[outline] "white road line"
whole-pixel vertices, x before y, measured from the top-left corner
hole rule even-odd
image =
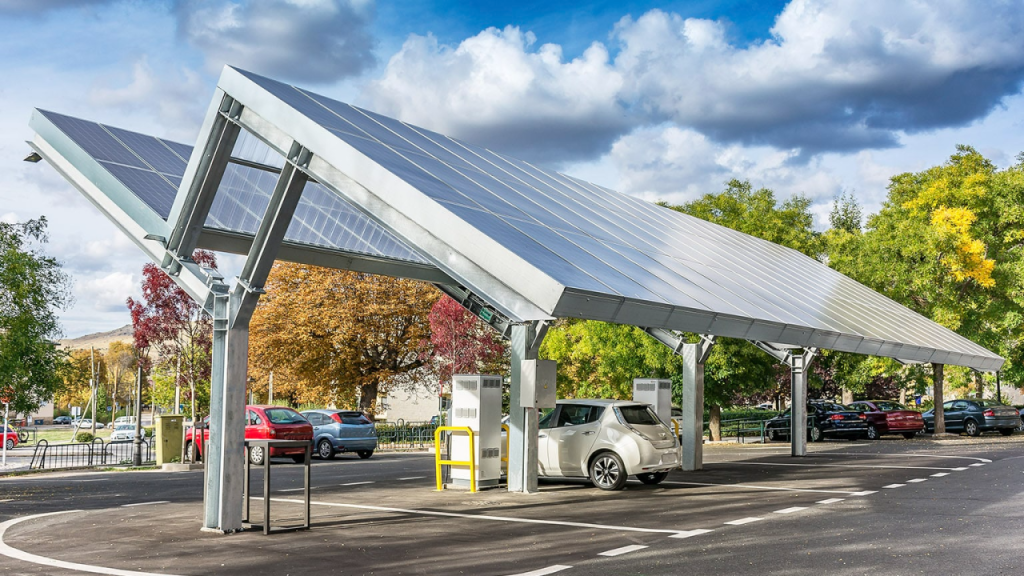
[[[885,489],[892,489],[906,486],[906,484],[894,483],[896,484],[892,484],[884,486],[882,487]]]
[[[572,568],[572,566],[560,565],[556,565],[524,573],[519,573],[511,576],[544,576]]]
[[[104,481],[107,479],[104,478],[100,479],[88,479],[76,480],[72,480],[72,482],[93,482]]]
[[[276,490],[276,492],[285,492],[302,491],[306,488],[303,487],[301,488],[284,489]],[[315,487],[310,487],[311,490],[315,489]]]
[[[421,479],[426,478],[425,476],[415,476],[417,477],[412,477],[398,478],[399,481],[405,481]]]
[[[151,505],[170,503],[170,501],[153,501],[151,502],[146,502],[127,504],[122,505],[122,507],[131,507]]]
[[[331,502],[311,501],[312,505],[370,510],[393,513],[482,520],[550,525],[632,532],[671,534],[677,534],[686,531],[678,530],[645,528],[562,521],[534,519],[473,514],[410,509]],[[271,498],[271,501],[301,504],[305,504],[305,500],[298,500],[279,498]]]
[[[740,465],[763,466],[779,466],[815,468],[820,467],[857,468],[882,469],[901,469],[924,470],[956,470],[959,468],[939,467],[898,466],[892,465],[847,464],[811,464],[789,463],[744,462],[731,462],[728,464]]]
[[[942,473],[937,473],[930,475],[933,477],[943,477],[949,475],[949,473],[941,472]]]
[[[865,496],[877,493],[877,491],[862,491],[860,492],[854,493],[851,495],[860,496]]]
[[[906,482],[908,483],[918,483],[922,482],[927,481],[927,478],[914,478],[916,479],[911,479]]]
[[[766,486],[743,484],[713,483],[683,482],[679,481],[663,481],[660,485],[677,485],[710,486],[755,489],[781,491],[806,492],[854,495],[861,495],[861,492],[837,490],[813,489],[807,489],[783,487]]]
[[[968,466],[973,467],[978,467],[983,466],[986,464],[984,463],[973,463]]]
[[[818,501],[817,504],[830,504],[840,502],[845,500],[842,498],[829,498],[829,499]]]
[[[167,573],[162,574],[125,570],[62,561],[32,554],[13,548],[3,542],[3,537],[9,528],[21,522],[54,515],[75,512],[81,512],[81,510],[64,511],[26,516],[17,518],[0,523],[0,555],[5,556],[26,562],[68,570],[101,574],[112,576],[173,576]]]
[[[682,531],[674,535],[670,536],[670,538],[683,539],[704,534],[709,533],[713,531],[713,529],[693,529],[695,530]]]
[[[779,514],[788,514],[808,509],[805,507],[791,507],[789,508],[774,511],[774,513]]]
[[[647,546],[641,545],[631,545],[603,552],[598,554],[600,556],[605,556],[612,557],[622,555],[631,552],[647,548]]]
[[[955,467],[957,468],[952,468],[949,470],[956,471],[965,471],[969,469],[970,468],[964,467]]]
[[[2,499],[1,501],[0,499],[0,503],[9,502],[14,500],[12,499]]]
[[[353,482],[341,484],[338,486],[351,486],[369,484],[375,483],[372,481],[361,481],[359,482]]]
[[[984,458],[952,455],[920,454],[913,453],[891,454],[880,454],[870,454],[871,457],[889,457],[904,458],[908,457],[929,458],[944,458],[949,459],[953,458],[962,459],[968,459],[991,464],[992,460]],[[857,454],[837,452],[831,452],[827,453],[816,453],[814,457],[824,457],[836,455],[843,455],[863,457],[865,454]]]
[[[763,518],[757,517],[748,517],[744,518],[723,523],[729,525],[736,525],[734,526],[742,525],[754,522],[763,520]]]

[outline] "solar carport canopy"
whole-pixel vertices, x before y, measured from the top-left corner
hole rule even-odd
[[[225,68],[204,131],[221,111],[215,106],[225,94],[243,107],[233,120],[244,128],[205,222],[202,246],[245,254],[275,185],[276,174],[293,144],[299,144],[314,155],[302,168],[309,176],[279,258],[360,269],[464,286],[514,322],[574,317],[775,343],[891,357],[909,361],[962,365],[985,371],[999,369],[1001,357],[796,251],[424,129],[241,70]],[[184,145],[39,110],[32,119],[39,150],[60,156],[64,171],[95,186],[150,235],[169,237],[194,180],[202,177],[202,153]]]

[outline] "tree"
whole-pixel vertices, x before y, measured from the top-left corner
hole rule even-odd
[[[62,335],[55,311],[65,309],[71,304],[70,280],[57,260],[44,254],[42,247],[47,241],[45,217],[18,224],[0,222],[0,398],[7,400],[15,413],[28,413],[37,409],[43,402],[52,401],[63,382],[60,373],[66,354],[55,346],[55,340]]]
[[[358,394],[358,408],[372,414],[378,395],[386,392],[393,380],[423,366],[425,362],[424,348],[429,342],[429,312],[440,294],[431,285],[416,281],[288,263],[276,263],[265,286],[267,294],[260,300],[250,326],[250,372],[259,376],[275,371],[275,396],[286,387],[279,387],[280,376],[286,374],[296,379],[291,389],[301,401],[347,405]]]
[[[188,385],[190,398],[197,397],[196,388],[208,385],[210,380],[212,335],[212,318],[182,289],[161,269],[153,264],[146,264],[143,268],[142,292],[144,302],[137,302],[130,297],[127,302],[132,315],[136,350],[148,352],[150,346],[155,346],[163,360],[173,366],[178,380],[173,383],[176,387],[180,381]],[[216,258],[212,252],[196,250],[191,258],[199,265],[210,268],[216,268]]]
[[[120,341],[113,341],[110,345],[105,356],[107,372],[107,381],[111,389],[111,397],[115,406],[115,413],[117,410],[116,406],[124,406],[132,396],[132,392],[125,389],[125,385],[131,382],[136,361],[134,348],[131,344]],[[120,402],[122,397],[126,402]]]
[[[445,295],[434,304],[429,314],[431,348],[426,354],[429,360],[428,366],[440,385],[451,382],[451,378],[456,374],[469,373],[506,373],[508,363],[508,352],[507,345],[494,330],[485,324],[453,299]]]

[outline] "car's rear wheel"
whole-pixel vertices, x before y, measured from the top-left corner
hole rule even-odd
[[[878,440],[879,436],[877,429],[873,424],[869,424],[867,428],[866,437],[870,440]]]
[[[9,438],[5,440],[6,449],[10,450],[14,450],[13,449],[15,445],[13,438]]]
[[[810,435],[809,439],[813,442],[818,442],[822,440],[822,431],[820,427],[815,425],[810,428]]]
[[[778,435],[777,431],[773,428],[768,428],[766,432],[767,439],[772,442],[777,441],[778,439]]]
[[[332,444],[330,440],[326,439],[322,439],[317,446],[317,454],[320,458],[325,459],[332,459],[335,455],[335,451]]]
[[[1009,428],[1002,428],[1004,429],[999,429],[999,432],[1004,436],[1009,436],[1013,434],[1014,430],[1015,429]]]
[[[590,468],[590,477],[593,484],[597,487],[603,490],[621,490],[626,484],[627,476],[622,462],[618,455],[612,452],[603,452],[593,459]]]
[[[916,436],[917,432],[908,432],[902,434],[905,439],[912,439]]]
[[[196,455],[194,451],[194,445],[192,441],[186,441],[184,449],[185,454],[187,459],[191,462],[195,463],[197,460]]]
[[[361,450],[356,452],[361,459],[368,459],[373,455],[374,451],[372,450]]]
[[[967,435],[972,437],[977,436],[981,433],[977,423],[972,420],[965,420],[964,425],[964,430]]]
[[[655,485],[659,484],[666,479],[668,475],[668,471],[638,474],[636,476],[644,485]]]
[[[249,451],[249,459],[252,465],[262,465],[264,461],[265,457],[265,449],[261,446],[250,446]]]

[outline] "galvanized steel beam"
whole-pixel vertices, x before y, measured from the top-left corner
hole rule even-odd
[[[806,455],[807,434],[807,373],[818,351],[817,348],[796,349],[783,347],[778,344],[754,341],[753,344],[773,357],[790,367],[791,373],[791,388],[790,427],[791,455],[795,457],[801,457]]]
[[[520,405],[523,360],[537,360],[538,336],[541,340],[546,329],[537,321],[513,325],[511,330],[510,424],[508,474],[508,490],[512,492],[532,493],[538,491],[538,409],[530,407],[524,407]]]

